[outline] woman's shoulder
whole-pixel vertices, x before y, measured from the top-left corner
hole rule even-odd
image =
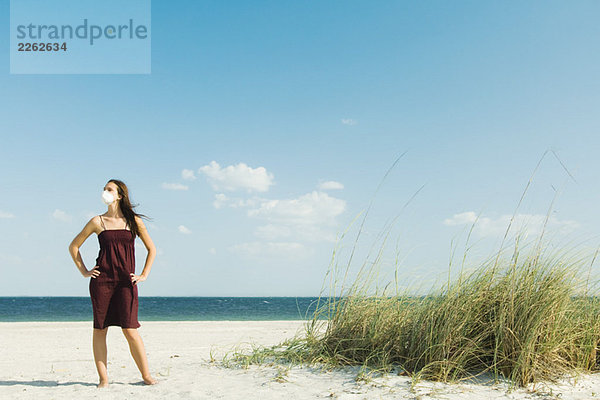
[[[92,231],[97,233],[97,234],[103,230],[101,222],[100,215],[95,215],[90,218],[90,219],[86,225],[86,227],[89,227]]]
[[[136,224],[140,227],[145,227],[144,222],[143,224],[142,218],[137,215],[134,216]]]

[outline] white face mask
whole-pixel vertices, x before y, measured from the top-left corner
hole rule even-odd
[[[102,200],[105,204],[109,205],[113,203],[115,200],[113,194],[105,190],[104,190],[102,194]]]

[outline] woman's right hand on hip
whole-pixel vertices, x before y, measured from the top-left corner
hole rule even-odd
[[[84,275],[85,278],[91,277],[92,278],[96,278],[101,272],[97,269],[99,268],[96,264],[96,266],[92,268],[93,269],[87,271]]]

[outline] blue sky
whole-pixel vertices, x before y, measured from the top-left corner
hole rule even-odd
[[[77,270],[66,248],[91,217],[107,211],[99,196],[108,178],[126,181],[138,211],[154,219],[145,223],[159,251],[148,280],[140,284],[140,296],[318,296],[340,234],[367,207],[387,169],[403,154],[375,195],[350,268],[375,259],[379,232],[397,215],[380,265],[391,272],[398,254],[402,285],[427,287],[447,275],[453,244],[460,260],[473,216],[482,213],[473,234],[469,260],[473,265],[496,249],[539,159],[548,149],[517,212],[534,236],[553,203],[548,228],[556,233],[554,243],[584,243],[589,250],[598,246],[599,96],[600,34],[598,2],[356,1],[293,2],[152,1],[151,75],[10,75],[9,40],[0,41],[2,63],[0,107],[0,295],[88,295],[88,282]],[[338,245],[337,262],[347,262],[361,218]],[[99,245],[94,233],[80,249],[87,268],[93,268]],[[9,39],[9,1],[0,3],[0,26]],[[138,238],[136,257],[139,274],[147,252]],[[575,178],[570,178],[554,154]]]

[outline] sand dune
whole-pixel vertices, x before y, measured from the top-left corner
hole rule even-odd
[[[508,392],[506,384],[474,383],[447,384],[424,381],[411,388],[411,380],[404,376],[391,375],[375,378],[368,383],[354,381],[359,368],[350,367],[329,372],[307,367],[294,367],[286,373],[278,366],[252,366],[248,369],[230,369],[211,362],[211,355],[217,358],[234,348],[249,348],[251,344],[272,345],[303,331],[303,321],[140,321],[142,326],[139,331],[144,341],[152,374],[160,382],[153,386],[143,385],[120,327],[110,327],[108,334],[108,366],[110,387],[97,389],[98,378],[93,361],[91,342],[93,326],[91,322],[0,322],[0,399],[85,399],[89,398],[144,399],[309,399],[327,398],[348,399],[529,399],[551,398],[572,399],[591,399],[600,397],[600,375],[585,375],[574,384],[565,380],[562,384],[545,385]]]

